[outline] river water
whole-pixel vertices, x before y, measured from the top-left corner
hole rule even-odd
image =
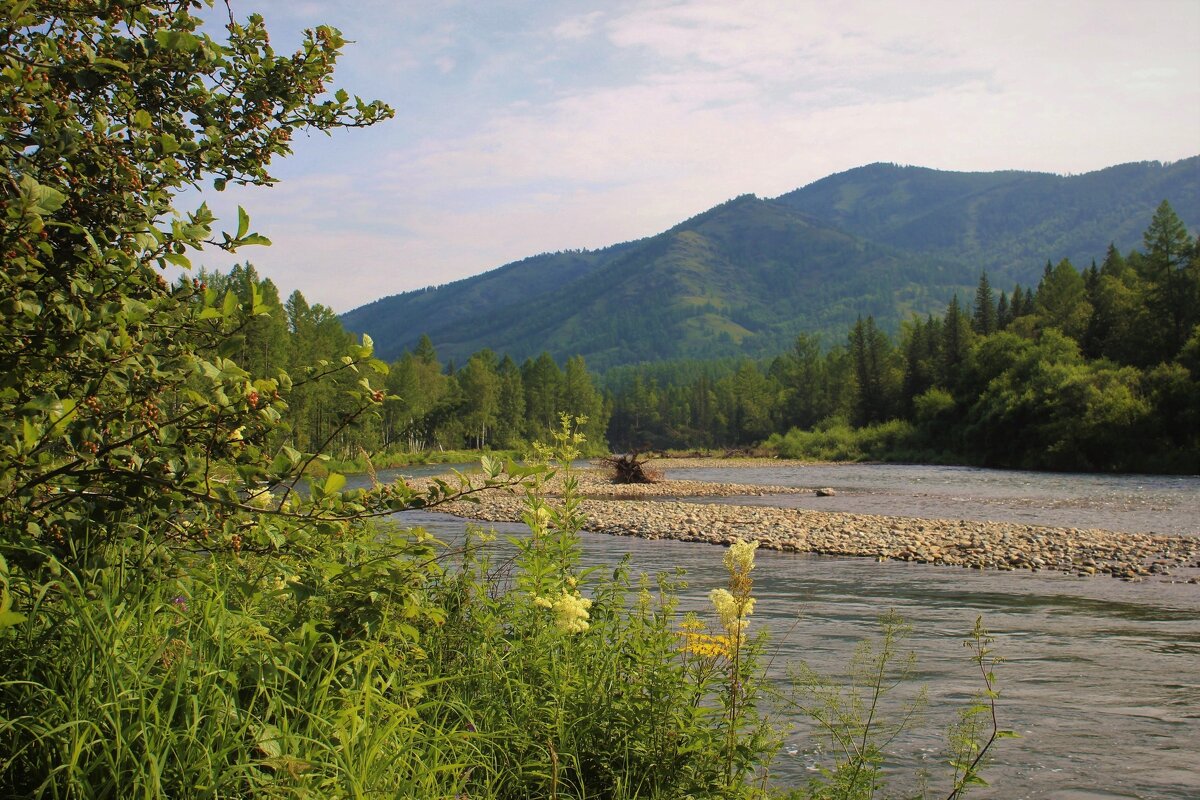
[[[1200,536],[1200,476],[1109,475],[1041,472],[919,465],[856,464],[788,465],[738,468],[723,467],[671,469],[667,461],[666,477],[671,478],[751,484],[835,489],[837,496],[821,498],[810,495],[784,495],[772,497],[734,498],[735,502],[897,516],[1001,521],[1060,527],[1091,528],[1130,532],[1147,532]]]
[[[973,797],[1078,800],[1085,798],[1200,798],[1200,586],[1159,580],[1136,583],[1049,573],[976,571],[947,567],[763,551],[756,556],[754,628],[770,631],[774,674],[782,676],[784,663],[804,661],[823,675],[844,674],[857,642],[876,633],[879,614],[895,609],[914,629],[905,644],[918,659],[912,690],[924,685],[929,701],[918,725],[887,748],[899,788],[912,788],[916,771],[929,769],[931,796],[945,796],[944,730],[982,684],[962,642],[979,616],[997,641],[1000,726],[1017,731],[1021,738],[999,742],[985,776],[992,785],[972,792]],[[752,500],[780,504],[788,499],[811,508],[912,516],[952,517],[1196,535],[1200,496],[1200,478],[1064,475],[935,467],[847,466],[669,470],[668,477],[768,485],[831,486],[840,492],[834,499],[787,496]],[[720,549],[709,545],[584,534],[585,562],[609,566],[630,553],[634,567],[651,575],[684,567],[689,575],[683,607],[707,613],[707,591],[725,582]],[[803,783],[828,756],[802,718],[774,768],[781,783]],[[400,518],[450,541],[460,537],[464,521],[438,514],[411,511]],[[521,535],[521,525],[496,525],[498,532]]]

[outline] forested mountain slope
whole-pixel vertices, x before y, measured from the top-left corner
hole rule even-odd
[[[833,175],[778,198],[779,202],[859,236],[905,250],[940,256],[990,272],[994,285],[1035,282],[1046,259],[1068,258],[1081,267],[1101,257],[1110,242],[1124,252],[1141,245],[1141,235],[1156,206],[1166,198],[1190,230],[1200,228],[1200,156],[1164,165],[1157,162],[1130,163],[1076,176],[1028,172],[959,173],[879,163]]]
[[[941,310],[954,292],[970,293],[985,268],[998,290],[1036,283],[1046,260],[1067,257],[1083,264],[1102,256],[1111,240],[1123,251],[1136,245],[1158,202],[1168,198],[1189,228],[1200,229],[1200,161],[1199,157],[1171,164],[1130,164],[1073,177],[1028,172],[960,173],[877,164],[834,175],[772,201],[746,195],[717,206],[658,235],[598,251],[544,254],[448,285],[384,298],[343,315],[347,329],[371,334],[382,356],[394,357],[428,333],[441,356],[458,361],[486,346],[521,359],[546,351],[559,360],[581,353],[593,369],[671,358],[704,358],[778,353],[803,331],[840,338],[857,317],[871,315],[887,330],[913,314]]]

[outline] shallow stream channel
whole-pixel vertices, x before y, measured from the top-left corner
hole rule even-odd
[[[926,709],[887,748],[894,789],[885,796],[912,796],[921,770],[929,771],[929,798],[946,796],[946,728],[984,685],[963,644],[979,615],[996,641],[999,727],[1016,731],[1020,738],[998,742],[984,776],[991,785],[972,791],[970,797],[1075,800],[1086,798],[1200,798],[1200,586],[1164,578],[1137,582],[1045,572],[983,570],[760,550],[756,561],[752,629],[769,630],[771,673],[784,681],[788,665],[803,662],[820,674],[834,678],[845,675],[857,643],[878,633],[878,616],[894,609],[913,629],[903,645],[917,658],[911,681],[894,692],[898,704],[925,687]],[[749,503],[900,516],[970,519],[1200,536],[1200,477],[1060,475],[956,468],[883,465],[669,468],[666,477],[731,483],[834,488],[835,497],[801,495],[707,498],[703,502]],[[585,565],[614,566],[628,553],[634,570],[652,575],[686,569],[688,585],[682,596],[682,607],[708,615],[707,591],[725,584],[722,549],[713,545],[584,534]],[[801,716],[772,769],[782,785],[802,784],[831,759],[829,747]],[[450,544],[461,537],[466,521],[442,514],[409,511],[398,516],[405,525],[421,526]],[[496,524],[500,536],[525,534],[521,525]]]

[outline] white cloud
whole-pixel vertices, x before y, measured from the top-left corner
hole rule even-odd
[[[1124,161],[1181,158],[1196,154],[1200,135],[1200,4],[1187,0],[1132,4],[1119,0],[983,3],[931,0],[915,4],[695,0],[688,2],[634,2],[593,11],[512,11],[503,30],[484,29],[459,7],[450,13],[419,5],[379,6],[355,75],[357,92],[396,98],[400,120],[370,134],[348,132],[298,153],[294,174],[270,193],[245,195],[256,225],[278,243],[252,260],[280,271],[277,282],[341,310],[405,289],[440,283],[541,251],[605,245],[654,233],[744,191],[772,197],[828,174],[877,160],[963,170],[1024,169],[1079,173]]]
[[[598,22],[603,17],[603,12],[596,11],[566,19],[554,27],[552,34],[557,39],[575,42],[588,38],[595,32]]]

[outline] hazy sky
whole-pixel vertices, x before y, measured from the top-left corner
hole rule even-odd
[[[296,138],[294,156],[275,165],[276,187],[205,194],[221,219],[234,220],[239,202],[274,246],[239,251],[286,293],[294,289],[341,312],[386,295],[455,280],[540,252],[604,246],[653,234],[738,194],[778,195],[833,173],[880,161],[956,170],[1018,169],[1075,174],[1129,161],[1175,160],[1200,153],[1200,0],[922,0],[838,3],[810,0],[704,0],[586,3],[569,0],[340,0],[231,0],[236,15],[263,12],[277,50],[290,53],[302,28],[326,22],[352,39],[338,67],[336,85],[395,106],[396,118],[372,129]],[[217,255],[196,259],[218,269],[233,262]]]

